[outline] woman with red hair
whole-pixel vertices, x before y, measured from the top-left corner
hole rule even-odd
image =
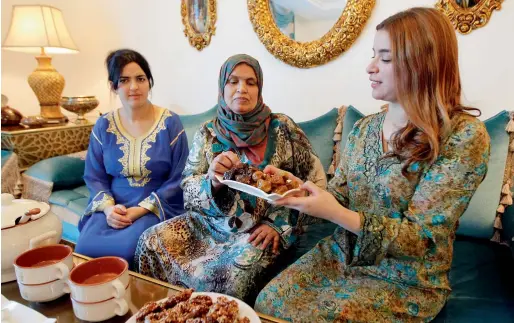
[[[483,123],[469,112],[478,110],[462,106],[457,43],[455,33],[449,21],[434,8],[413,8],[391,16],[378,25],[373,48],[374,55],[367,71],[370,76],[373,98],[389,102],[387,109],[358,121],[351,132],[336,173],[325,191],[308,182],[302,185],[310,196],[290,197],[277,201],[276,205],[285,206],[340,225],[333,234],[322,240],[310,251],[279,275],[262,290],[257,298],[256,310],[294,322],[426,322],[434,318],[443,307],[451,291],[449,281],[455,235],[459,219],[486,173],[489,156],[489,137]],[[276,168],[268,167],[267,172],[278,172]]]

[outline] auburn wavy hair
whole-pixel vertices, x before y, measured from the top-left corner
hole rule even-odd
[[[458,46],[455,32],[449,20],[441,13],[433,8],[413,8],[398,13],[386,19],[377,26],[376,30],[383,30],[388,32],[391,43],[391,51],[396,83],[396,91],[398,103],[403,107],[408,118],[408,124],[392,135],[392,154],[407,162],[402,170],[403,176],[409,176],[408,168],[415,162],[432,164],[440,153],[441,143],[448,137],[452,130],[452,118],[455,114],[475,111],[480,116],[480,110],[461,105],[461,84],[458,59]]]

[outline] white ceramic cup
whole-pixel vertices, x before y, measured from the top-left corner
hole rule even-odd
[[[113,298],[99,302],[93,303],[84,303],[76,301],[73,297],[71,299],[74,313],[77,318],[86,321],[95,322],[107,320],[117,315],[122,316],[128,312],[131,301],[131,295],[129,289],[124,294],[124,298]]]
[[[43,284],[35,285],[25,285],[18,282],[20,293],[23,299],[34,302],[45,302],[54,300],[60,297],[65,294],[70,292],[65,280],[56,280],[55,281]]]
[[[71,292],[71,296],[75,301],[83,303],[95,303],[104,301],[113,298],[123,298],[126,292],[126,288],[129,284],[130,276],[129,278],[128,264],[124,259],[117,257],[102,257],[88,261],[77,266],[70,273],[68,282]]]
[[[65,245],[58,244],[35,248],[27,251],[18,256],[14,262],[15,271],[18,282],[25,285],[38,285],[54,281],[57,279],[67,280],[70,272],[73,268],[73,261],[72,248]]]

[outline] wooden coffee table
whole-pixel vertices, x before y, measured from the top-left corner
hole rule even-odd
[[[150,301],[156,301],[168,296],[172,296],[183,290],[182,288],[148,277],[139,274],[134,272],[130,272],[130,282],[131,304],[129,304],[129,312],[123,317],[117,316],[103,322],[112,323],[120,323],[125,322],[141,308],[146,303]],[[40,303],[28,302],[22,298],[19,291],[17,281],[1,284],[1,294],[8,299],[27,306],[39,312],[49,318],[56,318],[58,323],[84,322],[74,316],[72,305],[69,294],[64,295],[58,299],[50,302]],[[285,321],[267,316],[268,315],[258,314],[263,323],[286,323]],[[74,263],[79,264],[91,259],[87,257],[74,252]]]

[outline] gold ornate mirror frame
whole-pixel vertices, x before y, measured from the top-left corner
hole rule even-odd
[[[182,22],[184,26],[184,32],[185,36],[189,39],[189,43],[198,50],[200,51],[204,48],[210,44],[211,38],[215,33],[215,24],[217,19],[216,8],[216,0],[206,0],[207,5],[206,30],[202,33],[197,32],[193,27],[190,22],[188,14],[189,14],[189,9],[188,0],[181,0],[181,10]]]
[[[322,65],[336,58],[349,48],[353,43],[361,32],[365,24],[368,19],[375,4],[375,0],[348,0],[345,8],[341,16],[329,32],[318,40],[302,43],[291,39],[280,31],[273,18],[269,4],[269,0],[247,0],[249,16],[255,32],[260,40],[271,54],[286,63],[295,67],[306,68]]]
[[[456,29],[462,34],[468,34],[473,30],[485,26],[488,22],[492,14],[493,10],[500,10],[503,0],[479,0],[477,4],[469,8],[463,8],[454,0],[439,0],[436,4],[436,8],[443,12],[450,20]]]

